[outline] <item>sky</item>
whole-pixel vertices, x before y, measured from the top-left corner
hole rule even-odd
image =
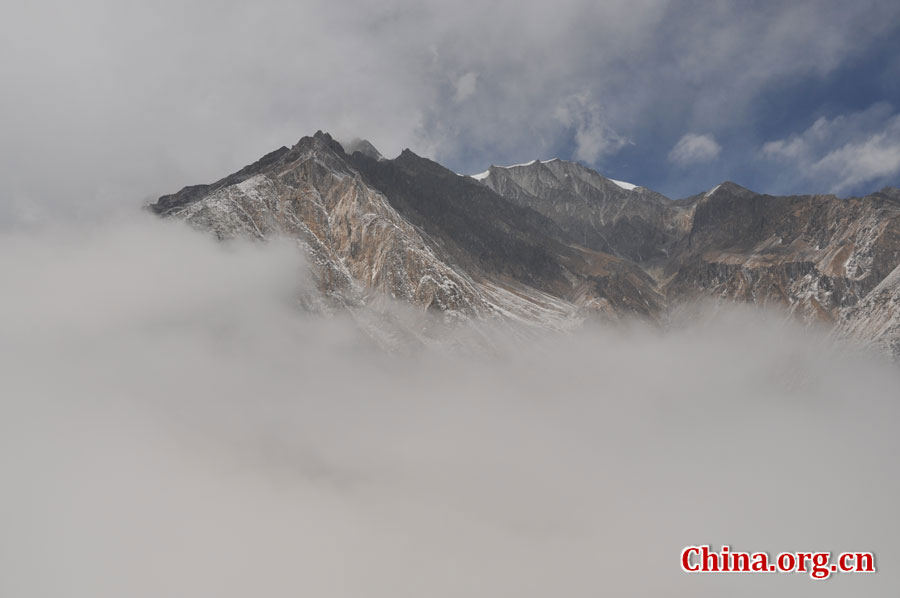
[[[77,3],[54,1],[6,5],[0,28],[0,131],[1,223],[23,222],[53,215],[73,216],[143,202],[187,185],[216,180],[267,153],[322,128],[339,139],[365,137],[391,158],[407,147],[461,173],[551,157],[577,160],[611,176],[682,198],[729,179],[763,193],[832,192],[843,195],[863,194],[900,181],[900,5],[892,0],[764,2],[663,0],[446,2],[395,0],[379,2],[282,1],[152,2],[87,0]]]

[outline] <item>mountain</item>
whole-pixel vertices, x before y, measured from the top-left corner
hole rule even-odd
[[[352,166],[340,145],[329,136],[320,132],[313,137],[305,137],[291,148],[282,147],[257,162],[213,184],[185,188],[172,195],[162,197],[150,208],[163,216],[181,219],[222,239],[245,237],[262,239],[280,236],[295,240],[308,257],[322,300],[306,299],[318,309],[361,307],[369,294],[379,294],[437,309],[450,314],[471,315],[488,309],[472,278],[464,271],[443,261],[415,227],[397,213],[385,196],[367,184]]]
[[[709,192],[683,201],[691,212],[689,231],[676,244],[666,265],[663,287],[670,301],[685,301],[702,294],[762,304],[782,306],[805,319],[834,323],[841,319],[841,312],[863,300],[900,262],[900,191],[891,188],[862,198],[841,199],[831,195],[813,195],[782,197],[758,194],[732,183],[723,183]]]
[[[353,163],[370,183],[385,195],[398,213],[426,233],[449,261],[462,267],[480,282],[529,296],[532,290],[562,299],[577,308],[609,316],[623,314],[653,318],[661,311],[663,303],[652,278],[634,263],[580,245],[554,222],[532,208],[515,203],[470,179],[458,175],[438,164],[405,150],[397,159],[378,162],[356,152],[352,157]]]
[[[784,197],[757,194],[729,181],[697,196],[675,201],[649,189],[608,178],[577,163],[556,159],[505,167],[492,166],[480,175],[461,176],[407,149],[394,159],[385,159],[372,144],[359,138],[343,145],[321,131],[289,148],[283,147],[215,183],[187,187],[148,206],[162,217],[179,218],[222,239],[288,237],[308,256],[317,291],[299,298],[306,310],[345,311],[355,315],[383,344],[413,337],[423,342],[446,333],[442,325],[405,326],[385,308],[388,297],[438,315],[443,325],[470,320],[508,324],[519,328],[568,330],[591,318],[608,321],[635,319],[662,324],[673,307],[707,297],[780,307],[807,321],[826,322],[841,333],[893,352],[900,344],[900,272],[900,191],[889,188],[859,199],[812,195]]]
[[[507,167],[492,167],[484,173],[472,177],[518,205],[533,209],[551,219],[573,239],[585,246],[637,262],[646,262],[665,258],[669,247],[679,235],[683,220],[678,213],[685,211],[660,194],[645,188],[607,178],[579,164],[557,159]]]
[[[473,181],[407,151],[395,160],[383,160],[359,151],[350,156],[327,134],[319,132],[289,148],[282,148],[213,184],[187,187],[174,194],[162,197],[149,208],[164,217],[179,218],[222,239],[287,237],[294,240],[307,256],[320,294],[303,297],[304,308],[322,311],[345,309],[360,317],[371,317],[372,309],[362,310],[388,296],[439,314],[444,321],[479,319],[513,322],[539,328],[566,329],[576,326],[590,314],[613,320],[627,313],[653,319],[662,311],[663,302],[651,278],[631,262],[556,240],[564,234],[546,235],[553,223],[532,210],[518,206]],[[395,330],[391,323],[363,324],[390,328],[390,335],[419,335],[423,331]]]

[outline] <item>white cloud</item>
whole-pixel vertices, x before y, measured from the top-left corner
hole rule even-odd
[[[455,95],[455,99],[458,103],[464,101],[474,94],[477,84],[478,74],[474,72],[467,72],[458,79],[455,86],[456,90]]]
[[[843,193],[862,185],[875,183],[900,174],[900,114],[895,114],[893,107],[885,103],[878,103],[863,111],[842,115],[832,118],[820,117],[805,131],[786,138],[767,142],[760,149],[760,154],[763,159],[785,161],[794,173],[809,183],[826,188],[835,193]]]
[[[684,135],[674,146],[668,155],[669,160],[679,165],[684,166],[712,161],[718,158],[722,148],[711,134],[696,134],[690,133]]]
[[[813,165],[813,172],[834,173],[838,179],[834,186],[835,192],[839,193],[863,183],[880,180],[900,173],[900,118],[896,118],[889,126],[889,131],[874,135],[862,143],[849,143],[829,153]]]
[[[574,158],[593,165],[600,158],[615,153],[630,142],[627,138],[619,134],[609,126],[604,116],[601,105],[592,99],[586,91],[571,96],[558,106],[554,114],[564,126],[574,129],[574,139],[575,145]]]
[[[351,323],[337,316],[320,320],[295,312],[292,300],[301,266],[292,245],[221,245],[184,227],[145,218],[81,230],[59,229],[0,237],[0,381],[0,465],[3,507],[0,516],[0,595],[81,598],[292,596],[394,598],[480,596],[789,596],[827,598],[855,595],[896,597],[899,577],[887,567],[878,574],[816,583],[806,575],[702,577],[683,574],[677,565],[680,548],[690,543],[722,543],[743,550],[872,550],[887,563],[900,553],[900,482],[896,474],[899,375],[894,368],[839,352],[815,334],[755,312],[738,312],[694,326],[675,321],[666,333],[602,329],[508,346],[498,337],[495,352],[423,350],[412,356],[374,354],[360,342]],[[834,517],[854,506],[853,517]]]

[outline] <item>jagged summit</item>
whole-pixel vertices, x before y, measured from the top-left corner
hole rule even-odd
[[[756,193],[738,184],[731,181],[724,181],[711,189],[704,194],[704,197],[710,197],[718,193],[727,194],[736,194],[744,196],[751,196],[756,195]]]
[[[329,133],[318,130],[311,138],[307,137],[302,138],[294,148],[300,147],[305,149],[314,147],[316,141],[320,143],[332,151],[340,153],[344,153],[344,150],[340,143],[335,140]]]

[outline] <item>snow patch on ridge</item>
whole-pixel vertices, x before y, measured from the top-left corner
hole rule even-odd
[[[626,182],[612,179],[608,179],[613,183],[621,188],[630,191],[632,191],[639,186],[637,185]]]
[[[536,159],[526,163],[517,164],[509,166],[503,167],[501,168],[513,168],[533,165],[537,163],[542,163],[542,162]]]
[[[548,160],[538,160],[536,159],[526,163],[517,164],[506,166],[492,166],[492,168],[500,168],[507,169],[514,168],[531,166],[538,163],[544,164],[556,161],[559,161],[559,158],[553,158]],[[490,168],[489,170],[476,174],[467,176],[476,180],[482,180],[488,177],[490,173]]]

